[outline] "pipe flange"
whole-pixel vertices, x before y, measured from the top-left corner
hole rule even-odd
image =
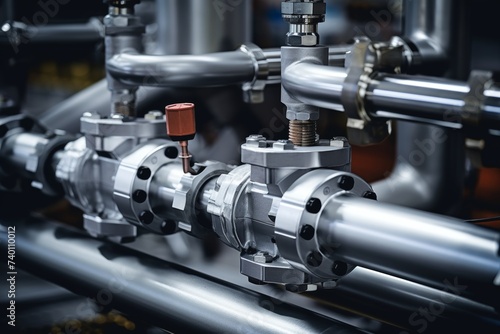
[[[81,175],[88,175],[91,177],[96,174],[96,169],[98,156],[94,151],[87,148],[85,137],[80,138],[65,145],[64,153],[56,168],[56,178],[60,183],[68,200],[72,205],[81,209],[85,212],[97,213],[105,209],[100,195],[99,197],[94,188],[94,180],[83,179]]]
[[[247,43],[240,47],[240,51],[241,51],[249,55],[254,65],[255,71],[255,75],[252,81],[243,84],[242,88],[244,95],[244,101],[247,103],[262,103],[264,100],[264,90],[266,86],[266,83],[269,77],[269,65],[268,61],[261,48],[251,43]]]
[[[355,266],[344,263],[340,264],[335,258],[335,253],[324,247],[325,243],[318,234],[321,213],[329,199],[340,194],[349,194],[360,197],[373,192],[371,186],[357,176],[350,173],[319,169],[310,172],[299,178],[285,193],[282,198],[277,212],[275,224],[275,238],[280,254],[296,268],[302,270],[323,280],[338,279],[352,270]]]
[[[37,133],[43,134],[45,131],[36,121],[31,118],[24,115],[14,115],[12,116],[4,117],[0,118],[0,155],[5,155],[2,152],[5,140],[12,135],[24,132]],[[0,163],[0,189],[13,190],[21,190],[18,186],[18,179],[13,176],[9,171],[2,167],[3,163]]]
[[[184,174],[180,182],[179,187],[176,188],[174,198],[172,205],[173,208],[182,211],[186,219],[183,223],[179,225],[179,228],[198,237],[202,236],[208,232],[211,226],[211,222],[202,215],[199,208],[197,208],[197,200],[204,185],[212,179],[220,176],[229,173],[231,169],[226,164],[210,161],[196,164],[201,171],[198,175]]]
[[[391,132],[391,124],[387,121],[376,121],[371,119],[366,109],[365,100],[368,87],[376,74],[375,70],[379,61],[376,50],[372,44],[368,39],[361,39],[356,41],[352,49],[351,56],[346,61],[346,66],[349,70],[342,89],[341,100],[348,117],[348,136],[350,141],[357,145],[367,145],[380,142],[389,136]]]
[[[224,243],[240,251],[246,247],[238,236],[238,224],[244,223],[240,221],[236,221],[235,216],[239,199],[246,190],[247,186],[250,181],[250,175],[251,171],[250,165],[243,165],[234,169],[228,174],[221,175],[217,180],[215,188],[210,197],[208,204],[207,210],[212,216],[212,228]]]
[[[64,192],[62,187],[55,176],[53,172],[52,160],[56,152],[62,150],[67,144],[75,139],[73,135],[59,134],[51,134],[48,138],[48,143],[37,149],[37,154],[32,156],[27,163],[26,169],[35,173],[36,181],[40,190],[44,193],[50,196],[55,196],[63,194]]]
[[[155,174],[161,167],[177,160],[174,158],[168,158],[167,149],[170,147],[177,147],[175,143],[164,140],[156,139],[147,142],[139,147],[121,161],[116,174],[114,184],[113,198],[119,210],[127,221],[159,234],[168,234],[165,230],[169,224],[160,217],[154,213],[150,203],[147,199],[149,186]],[[133,196],[139,192],[147,196]]]
[[[474,138],[481,138],[487,130],[489,128],[482,123],[481,116],[484,104],[486,98],[484,94],[486,85],[493,80],[493,73],[488,71],[482,71],[476,70],[471,72],[468,82],[470,89],[464,98],[464,105],[462,109],[461,118],[464,129]]]

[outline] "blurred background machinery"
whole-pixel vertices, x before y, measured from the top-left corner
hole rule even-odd
[[[483,333],[498,333],[500,289],[500,171],[500,90],[496,73],[500,67],[500,43],[491,26],[495,11],[491,2],[458,0],[289,0],[196,0],[16,1],[4,0],[0,4],[0,214],[2,250],[7,261],[9,243],[15,240],[16,296],[16,327],[4,322],[8,332],[39,333],[183,333],[187,332],[260,333],[434,333],[471,328]],[[2,303],[14,300],[2,292]]]

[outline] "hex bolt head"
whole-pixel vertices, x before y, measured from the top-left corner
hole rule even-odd
[[[149,211],[142,211],[139,215],[139,221],[143,224],[148,225],[152,223],[154,219],[154,214]]]
[[[137,177],[142,180],[148,180],[151,176],[151,171],[149,168],[145,167],[140,167],[137,171]]]
[[[145,191],[141,190],[137,190],[132,194],[132,198],[135,202],[139,203],[143,203],[145,202],[147,198],[147,194]]]
[[[301,237],[306,240],[310,240],[314,237],[315,231],[314,227],[310,225],[305,225],[301,227],[300,235]]]
[[[273,256],[271,255],[267,252],[257,252],[257,253],[253,255],[253,260],[258,263],[271,263],[273,260]]]
[[[306,261],[308,265],[314,267],[318,267],[321,265],[322,261],[322,256],[319,252],[315,251],[311,252],[307,255]]]
[[[171,220],[167,220],[162,222],[161,227],[162,232],[167,235],[170,235],[176,232],[177,230],[177,224],[175,221]]]
[[[339,261],[335,261],[333,265],[332,266],[332,273],[338,276],[342,276],[346,275],[348,268],[347,264],[345,262]]]
[[[339,178],[338,183],[339,188],[344,189],[342,190],[348,191],[352,190],[354,186],[354,179],[350,176],[345,175]]]
[[[166,148],[164,152],[165,156],[170,159],[176,159],[178,156],[179,152],[177,148],[173,146],[170,146]]]
[[[317,198],[310,198],[306,204],[306,211],[313,214],[317,214],[321,209],[322,205],[321,201]]]
[[[377,194],[375,192],[371,191],[366,191],[363,195],[363,197],[369,199],[373,200],[377,200]]]

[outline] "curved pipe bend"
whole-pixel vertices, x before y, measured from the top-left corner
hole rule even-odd
[[[255,67],[253,61],[249,55],[241,51],[234,51],[199,55],[175,55],[163,56],[132,54],[119,54],[110,59],[107,64],[107,71],[115,78],[123,83],[139,86],[174,87],[182,88],[193,87],[203,87],[229,85],[252,81],[255,75]]]
[[[289,66],[282,75],[282,85],[288,93],[298,100],[306,104],[328,109],[340,111],[344,111],[341,101],[341,96],[344,82],[347,75],[347,70],[343,68],[322,65],[305,62],[298,62]]]
[[[256,72],[260,71],[258,62],[244,51],[236,50],[236,51],[213,53],[201,55],[147,55],[122,53],[111,58],[107,64],[107,71],[116,79],[123,83],[136,86],[171,87],[179,88],[212,87],[252,82],[256,76]],[[281,54],[279,49],[265,49],[261,51],[266,59],[268,70],[268,78],[272,81],[281,75]],[[343,66],[346,54],[351,48],[347,45],[340,45],[329,48],[329,65]]]

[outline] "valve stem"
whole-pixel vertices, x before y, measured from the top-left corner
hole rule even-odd
[[[298,120],[291,120],[289,124],[289,140],[293,142],[297,146],[314,146],[316,142],[316,121],[308,120],[304,121]]]
[[[191,160],[192,156],[189,152],[188,147],[188,141],[180,141],[179,143],[181,147],[181,155],[179,156],[181,159],[184,173],[189,173],[196,176],[197,172],[191,167]]]
[[[191,155],[188,149],[188,141],[194,139],[196,133],[195,116],[195,106],[191,103],[182,103],[170,105],[165,107],[167,133],[171,140],[179,142],[181,148],[181,152],[180,156],[182,163],[184,173],[189,173],[193,175],[199,174],[191,166]]]

